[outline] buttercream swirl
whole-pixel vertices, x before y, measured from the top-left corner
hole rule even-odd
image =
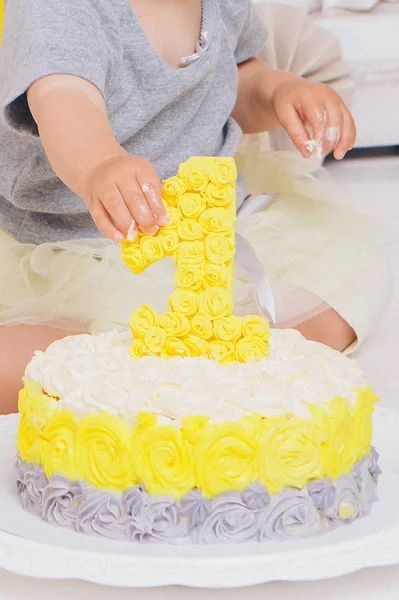
[[[179,501],[167,495],[151,496],[143,485],[130,487],[123,495],[95,489],[87,483],[74,482],[55,474],[49,481],[40,467],[18,460],[16,467],[17,488],[24,509],[39,516],[47,522],[76,530],[83,533],[115,539],[145,542],[189,543],[234,543],[275,540],[303,537],[326,532],[367,514],[376,500],[376,483],[371,475],[379,469],[377,456],[374,451],[354,467],[351,475],[346,475],[333,482],[327,480],[311,483],[303,490],[289,488],[271,497],[267,488],[257,481],[240,492],[236,491],[223,493],[211,499],[206,498],[198,489],[192,489]],[[195,429],[191,434],[195,441]]]

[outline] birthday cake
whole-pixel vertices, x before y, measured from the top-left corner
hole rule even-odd
[[[235,216],[235,167],[233,159],[190,159],[181,167],[178,176],[164,182],[163,197],[172,219],[154,238],[139,233],[135,240],[122,242],[122,257],[135,274],[169,255],[176,261],[176,290],[169,300],[169,311],[159,316],[147,303],[132,313],[129,331],[72,336],[56,342],[44,352],[36,352],[26,371],[19,402],[20,420],[17,443],[17,487],[24,508],[51,524],[69,528],[81,533],[137,542],[196,543],[229,543],[294,538],[326,532],[368,514],[377,497],[378,455],[371,445],[372,415],[376,398],[355,362],[323,345],[307,341],[297,331],[270,331],[268,321],[258,316],[235,317],[233,313],[233,275]]]

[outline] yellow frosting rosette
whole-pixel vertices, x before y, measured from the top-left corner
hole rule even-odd
[[[131,429],[124,421],[109,413],[87,415],[79,422],[77,436],[76,459],[84,479],[99,489],[104,489],[122,492],[128,488],[139,483],[139,479],[133,469],[132,452],[131,453],[132,437]]]
[[[134,274],[139,274],[145,271],[148,267],[149,263],[144,256],[142,251],[136,242],[125,241],[121,243],[122,252],[121,253],[122,258],[125,263]]]
[[[188,190],[192,191],[201,192],[207,188],[209,181],[208,167],[205,161],[203,161],[194,157],[195,158],[190,159],[179,167],[178,175],[184,182]]]
[[[185,358],[190,356],[190,351],[188,347],[183,340],[176,337],[169,337],[166,341],[161,357],[167,359],[178,357]]]
[[[209,208],[203,212],[199,218],[199,223],[206,234],[212,234],[214,233],[222,235],[234,235],[234,226],[235,220],[227,210],[223,208]]]
[[[163,247],[161,241],[159,237],[145,236],[140,237],[140,248],[143,254],[145,260],[150,264],[160,261],[165,255]]]
[[[186,316],[190,316],[194,315],[197,311],[198,303],[198,296],[195,292],[188,290],[183,290],[177,289],[172,294],[169,299],[169,306],[172,311],[178,313],[182,314]]]
[[[266,420],[265,430],[261,438],[259,450],[260,479],[273,495],[285,487],[304,488],[311,479],[318,479],[324,476],[323,469],[323,458],[322,449],[323,439],[319,430],[314,423],[298,418],[283,417]]]
[[[72,412],[63,410],[57,410],[47,424],[43,431],[43,438],[40,443],[40,448],[39,452],[40,462],[44,469],[46,475],[49,479],[54,472],[62,475],[73,481],[77,480],[79,476],[76,463],[76,445],[78,424],[76,416]]]
[[[191,320],[191,331],[194,335],[199,337],[205,340],[211,339],[213,335],[213,325],[211,319],[203,315],[195,315]]]
[[[261,317],[254,315],[250,315],[242,318],[242,328],[244,337],[253,337],[255,336],[265,340],[270,340],[270,328],[269,324],[267,320]]]
[[[234,346],[232,342],[229,342],[216,340],[209,343],[208,350],[208,354],[211,359],[223,364],[235,361],[234,360]]]
[[[19,394],[23,401],[19,401],[22,409],[17,438],[17,449],[19,454],[22,459],[28,462],[36,462],[38,458],[41,440],[43,439],[43,430],[47,422],[51,417],[55,410],[52,406],[52,400],[48,398],[42,393],[38,394],[41,385],[33,386],[27,383],[25,388],[26,392]]]
[[[184,241],[189,241],[202,240],[204,237],[204,232],[199,222],[193,219],[182,219],[177,227],[177,233],[180,239]]]
[[[181,241],[174,255],[174,260],[177,265],[188,264],[195,264],[200,265],[204,260],[204,243],[201,241],[195,241],[187,242]]]
[[[199,265],[194,265],[187,264],[178,266],[175,272],[174,276],[174,280],[178,288],[182,289],[186,289],[196,291],[200,289],[202,282],[201,273],[201,269]]]
[[[132,357],[133,358],[137,360],[151,355],[151,351],[150,350],[142,339],[133,339],[129,349],[129,352]]]
[[[222,288],[214,287],[216,288],[210,288],[201,293],[199,299],[199,312],[208,318],[212,320],[224,317],[232,313],[233,304],[233,300],[228,291]]]
[[[233,258],[235,250],[234,240],[226,236],[217,234],[209,234],[205,239],[205,258],[212,263],[220,264],[228,262]]]
[[[163,349],[166,343],[167,335],[165,331],[160,327],[152,327],[145,333],[144,342],[145,344],[152,354],[156,354],[160,353]]]
[[[206,202],[202,195],[197,193],[185,193],[179,199],[177,207],[180,214],[182,218],[187,219],[198,219],[201,213],[205,210],[206,206]]]
[[[269,346],[268,342],[255,336],[249,337],[250,336],[241,338],[237,343],[235,350],[235,358],[237,362],[248,363],[256,362],[264,358],[268,357],[269,351]]]
[[[178,233],[174,230],[163,230],[161,229],[158,234],[157,237],[160,243],[165,254],[170,255],[174,253],[178,246],[179,242],[179,238]]]
[[[202,279],[202,283],[203,287],[207,289],[214,287],[226,287],[228,282],[229,272],[228,267],[225,263],[219,264],[215,264],[205,260],[201,267]]]
[[[159,325],[165,332],[168,337],[179,337],[186,336],[190,331],[190,323],[188,319],[185,315],[179,313],[173,312],[166,312],[160,316],[159,321]]]
[[[236,182],[237,176],[237,170],[234,159],[230,158],[226,158],[225,160],[219,159],[210,165],[209,170],[209,178],[212,183],[218,186],[224,187],[225,186],[232,185]]]
[[[191,357],[199,357],[207,355],[208,351],[208,342],[201,338],[192,334],[188,334],[184,339],[186,345],[189,349]]]
[[[354,417],[355,425],[355,430],[359,452],[359,456],[369,454],[372,440],[372,418],[375,405],[380,400],[373,392],[370,384],[367,384],[364,389],[359,390],[355,390],[358,395],[355,405]]]
[[[242,330],[241,321],[239,318],[233,315],[228,315],[228,316],[215,320],[213,325],[215,338],[218,340],[226,342],[236,342],[240,338]]]
[[[154,310],[148,305],[144,304],[133,312],[130,319],[130,328],[135,337],[140,338],[144,338],[146,332],[152,327],[156,326],[158,323],[158,317]]]
[[[235,212],[236,200],[235,191],[233,186],[221,187],[217,185],[210,184],[207,189],[205,193],[205,198],[208,205],[212,207],[225,207],[226,209],[230,209],[231,214],[235,216]]]
[[[324,455],[325,467],[325,475],[334,480],[338,477],[344,474],[349,474],[354,463],[360,458],[358,438],[354,429],[354,419],[350,407],[345,399],[341,398],[336,398],[327,405],[325,412],[329,430],[330,444],[325,449]]]
[[[162,196],[165,202],[169,206],[176,206],[179,198],[186,190],[184,183],[181,178],[176,176],[168,179],[163,182]]]
[[[197,486],[205,496],[210,497],[232,490],[242,491],[257,479],[257,463],[256,459],[257,447],[256,442],[250,432],[239,422],[211,425],[202,430],[193,446],[193,454]]]
[[[195,485],[190,444],[183,440],[181,431],[175,427],[163,426],[155,426],[153,427],[139,427],[133,437],[132,453],[135,470],[151,495],[162,495],[166,494],[175,498],[179,499],[190,491]]]
[[[173,206],[169,206],[167,207],[167,211],[169,214],[170,218],[167,224],[163,226],[162,227],[162,231],[175,230],[177,229],[177,227],[181,220],[181,216],[178,210]]]

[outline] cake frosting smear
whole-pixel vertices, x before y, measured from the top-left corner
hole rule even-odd
[[[305,340],[297,331],[270,331],[267,321],[260,316],[235,317],[232,312],[235,215],[235,169],[234,160],[197,158],[181,166],[178,176],[164,183],[164,201],[173,218],[153,239],[141,234],[122,244],[122,257],[135,274],[143,271],[151,264],[172,254],[176,264],[176,289],[169,302],[169,312],[157,316],[148,303],[133,312],[129,330],[68,337],[35,354],[27,368],[19,400],[21,417],[18,434],[17,486],[24,508],[51,524],[72,529],[81,533],[137,542],[172,543],[232,543],[293,538],[324,533],[367,515],[376,499],[379,471],[377,451],[371,446],[373,409],[377,399],[356,363],[325,346]]]

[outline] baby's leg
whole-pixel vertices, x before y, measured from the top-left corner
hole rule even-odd
[[[0,381],[1,385],[0,404],[0,414],[9,414],[17,411],[18,393],[22,386],[22,378],[27,365],[36,350],[45,350],[52,342],[72,334],[85,333],[84,327],[77,324],[59,320],[45,325],[14,325],[0,327]]]
[[[344,351],[356,341],[356,334],[352,327],[332,308],[327,308],[326,310],[317,315],[294,326],[293,328],[299,331],[306,339],[324,344],[338,351]],[[276,328],[285,328],[284,324],[277,324]]]

